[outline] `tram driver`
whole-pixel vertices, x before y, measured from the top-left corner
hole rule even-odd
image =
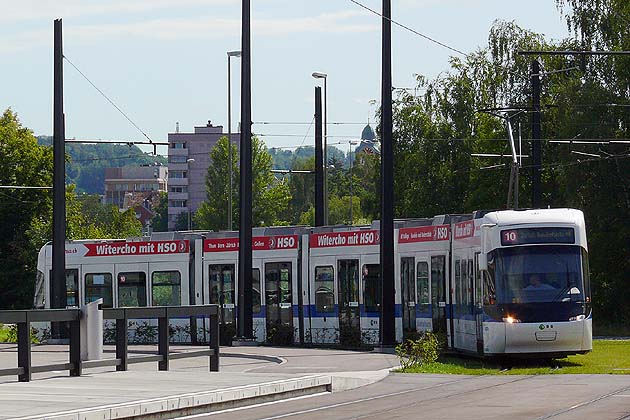
[[[547,283],[543,283],[540,278],[538,274],[532,274],[529,279],[529,283],[525,288],[524,286],[524,290],[555,290],[555,288]]]

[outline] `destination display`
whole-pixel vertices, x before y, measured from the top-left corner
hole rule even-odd
[[[311,248],[326,248],[344,246],[359,246],[376,245],[380,244],[380,235],[379,231],[373,230],[366,230],[364,231],[336,232],[311,234],[309,240]]]
[[[138,255],[167,254],[189,253],[189,240],[173,240],[171,241],[158,241],[136,242],[122,242],[91,244],[83,244],[88,249],[84,256],[115,256]],[[66,254],[72,254],[71,250],[66,250]]]
[[[501,245],[541,244],[548,243],[562,243],[571,244],[575,243],[575,234],[573,228],[551,227],[542,227],[538,228],[525,228],[505,230],[501,230]]]
[[[449,238],[449,225],[440,225],[438,226],[428,226],[408,228],[403,228],[399,230],[398,243],[402,244],[407,243],[426,242],[448,240]]]
[[[298,235],[284,235],[280,236],[268,236],[252,237],[252,250],[272,250],[293,249],[297,249],[298,245]],[[239,237],[235,238],[226,238],[206,239],[204,242],[204,252],[214,252],[239,251]]]

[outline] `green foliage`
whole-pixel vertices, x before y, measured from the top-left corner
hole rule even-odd
[[[272,159],[263,142],[254,137],[252,141],[252,158],[253,184],[252,188],[253,208],[252,222],[254,226],[275,225],[282,221],[281,216],[286,213],[288,203],[290,199],[289,189],[286,181],[278,179],[272,174]],[[195,221],[200,229],[221,230],[227,229],[227,206],[229,195],[229,171],[228,142],[226,137],[222,137],[210,153],[212,163],[208,170],[206,181],[207,200],[203,202],[195,215]],[[239,199],[238,194],[239,176],[240,172],[237,163],[238,152],[235,145],[231,145],[234,162],[233,169],[232,207],[233,211],[232,220],[236,227],[238,220]]]
[[[278,323],[274,324],[268,323],[267,326],[267,340],[270,344],[282,346],[283,345],[292,345],[294,340],[294,329],[289,325]]]
[[[582,39],[552,42],[511,22],[496,21],[491,30],[487,47],[465,57],[451,59],[451,69],[432,81],[418,76],[419,97],[404,93],[396,98],[394,113],[395,216],[400,218],[425,217],[448,213],[465,213],[480,209],[503,209],[506,204],[509,174],[508,162],[470,156],[474,153],[509,154],[506,126],[501,119],[477,111],[485,108],[510,107],[529,107],[531,103],[530,75],[531,59],[514,54],[519,50],[543,49],[558,50],[577,50],[586,48],[615,50],[630,49],[630,32],[617,30],[630,18],[630,9],[627,2],[614,1],[609,3],[593,0],[558,0],[558,4],[565,10],[570,28]],[[546,141],[543,145],[543,161],[542,176],[543,206],[580,208],[585,213],[589,242],[595,322],[630,324],[630,288],[627,283],[630,272],[630,227],[627,222],[630,218],[630,162],[625,145],[609,144],[596,149],[591,145],[556,144]],[[610,58],[588,58],[582,70],[561,70],[582,66],[580,60],[570,56],[542,56],[540,65],[547,74],[542,80],[542,139],[625,139],[629,137],[630,116],[624,107],[605,105],[630,103],[630,61]],[[524,159],[519,181],[520,207],[531,207],[531,161]],[[521,125],[524,154],[531,154],[531,113],[520,113],[512,118],[515,136]],[[586,159],[572,152],[595,153],[602,157]],[[362,209],[367,216],[366,203],[362,197]]]
[[[24,234],[32,224],[37,222],[42,215],[49,214],[51,207],[51,191],[32,189],[2,189],[0,193],[0,211],[2,218],[0,225],[0,279],[0,309],[21,309],[30,307],[32,303],[33,289],[39,248],[43,243],[34,243]],[[52,186],[52,148],[37,145],[36,139],[30,130],[22,126],[16,114],[8,108],[0,117],[0,185],[35,186]]]
[[[190,212],[181,212],[177,217],[175,224],[175,230],[180,231],[192,230],[197,228],[197,224],[194,213]]]
[[[168,231],[168,193],[163,191],[159,193],[159,197],[158,202],[154,209],[154,215],[151,221],[152,226],[154,231],[159,232],[164,232]]]
[[[66,152],[69,157],[66,167],[66,184],[76,184],[78,194],[103,194],[104,186],[105,168],[111,167],[151,165],[157,162],[163,165],[168,164],[165,157],[142,152],[136,145],[99,144],[95,145],[83,144],[66,144]],[[49,136],[38,136],[38,144],[51,147],[53,138]]]
[[[459,374],[464,375],[525,375],[560,374],[630,374],[630,340],[594,340],[593,345],[593,351],[585,355],[576,355],[550,361],[543,359],[485,359],[451,356],[441,356],[436,363],[428,365],[420,365],[406,370],[407,373]]]
[[[426,331],[417,340],[408,340],[396,346],[395,350],[400,362],[402,372],[422,366],[430,365],[436,362],[438,358],[440,350],[440,346],[438,338],[433,332]]]
[[[13,324],[6,326],[0,323],[0,343],[17,343],[18,339],[17,325]],[[38,331],[36,327],[32,327],[30,333],[30,339],[32,344],[38,344],[40,341],[38,337]]]
[[[69,185],[66,189],[66,238],[71,239],[109,239],[142,236],[142,225],[137,219],[133,210],[120,211],[117,206],[102,204],[98,196],[91,196],[87,195],[79,196],[74,195],[74,185]],[[52,238],[52,211],[42,215],[36,219],[26,233],[27,237],[34,243],[43,244]]]

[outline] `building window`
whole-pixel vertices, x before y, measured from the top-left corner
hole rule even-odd
[[[176,149],[186,149],[186,143],[184,142],[173,142],[175,143],[171,143],[171,148]]]
[[[187,156],[184,156],[176,155],[174,156],[169,156],[169,162],[172,163],[187,163]]]
[[[187,171],[178,171],[172,170],[170,173],[170,178],[177,179],[182,179],[187,178]]]
[[[175,193],[188,193],[188,187],[186,186],[173,186],[171,187],[170,188],[170,192]]]
[[[182,208],[183,207],[187,207],[187,200],[169,200],[169,207],[178,207]]]

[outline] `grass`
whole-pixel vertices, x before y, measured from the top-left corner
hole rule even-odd
[[[561,359],[547,360],[521,360],[517,359],[503,360],[490,359],[486,360],[452,356],[441,356],[436,363],[409,369],[404,373],[425,373],[448,374],[477,375],[524,375],[547,374],[630,374],[630,340],[594,340],[592,352],[585,355],[576,355]]]

